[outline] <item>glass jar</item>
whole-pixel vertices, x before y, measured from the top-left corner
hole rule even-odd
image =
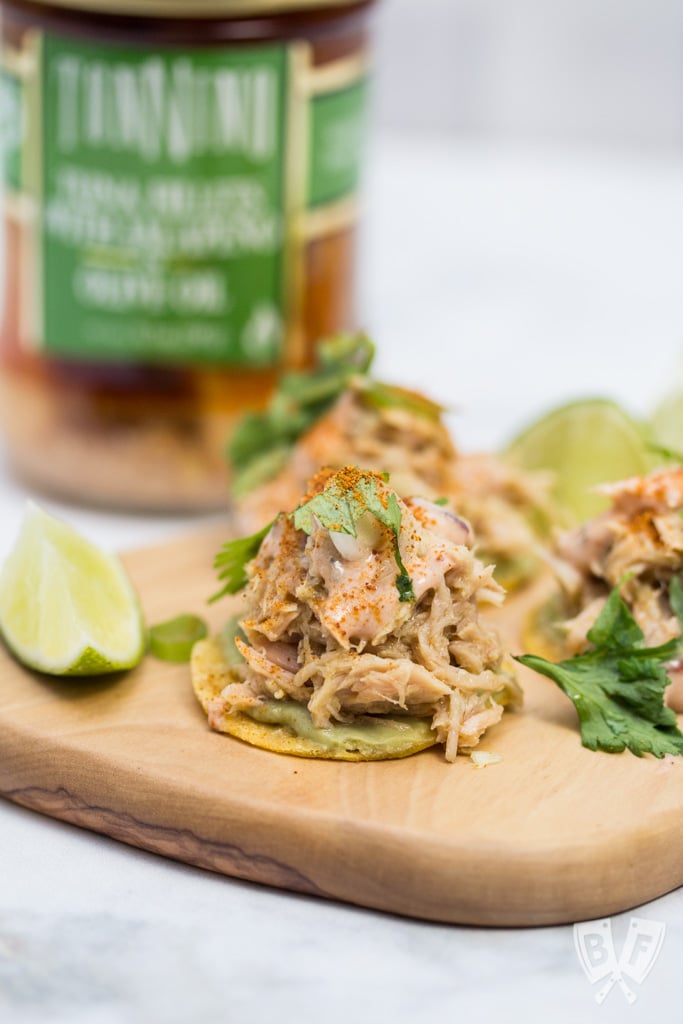
[[[2,68],[0,75],[6,245],[0,349],[0,416],[11,463],[28,481],[68,497],[119,507],[167,510],[206,509],[226,504],[228,481],[222,449],[232,424],[245,409],[265,405],[280,367],[307,365],[316,340],[337,330],[355,328],[353,294],[357,193],[367,87],[367,34],[370,0],[195,0],[70,0],[40,5],[18,0],[2,0]]]

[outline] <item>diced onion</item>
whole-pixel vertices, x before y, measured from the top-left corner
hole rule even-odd
[[[502,755],[491,752],[481,751],[473,751],[470,756],[476,767],[481,768],[485,767],[489,765],[496,764],[502,761]]]
[[[361,517],[356,525],[356,537],[343,532],[330,531],[330,538],[341,557],[348,561],[357,561],[365,558],[381,543],[382,533],[382,527],[378,520],[369,512]]]

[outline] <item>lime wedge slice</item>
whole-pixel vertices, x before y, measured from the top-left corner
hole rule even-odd
[[[643,428],[615,403],[607,399],[596,399],[576,401],[553,410],[529,426],[514,439],[503,454],[510,463],[527,470],[545,469],[555,473],[554,495],[558,503],[576,521],[581,522],[605,509],[608,503],[605,498],[590,492],[595,485],[647,473],[652,465]]]
[[[651,420],[651,428],[654,440],[656,444],[670,450],[673,458],[683,453],[683,391],[678,391],[665,398],[656,409]]]
[[[69,526],[29,503],[18,538],[0,573],[0,630],[7,645],[20,661],[31,668],[54,675],[96,675],[132,668],[141,660],[144,652],[144,627],[137,598],[126,572],[117,558],[98,549]]]

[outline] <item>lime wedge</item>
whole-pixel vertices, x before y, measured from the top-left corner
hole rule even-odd
[[[590,492],[595,485],[646,473],[652,467],[644,432],[640,425],[615,403],[607,399],[578,400],[554,410],[532,424],[516,437],[503,454],[507,461],[525,470],[545,469],[555,473],[554,495],[558,503],[576,521],[581,522],[605,509],[607,505],[606,499]]]
[[[0,573],[0,630],[7,645],[21,662],[30,667],[54,675],[96,675],[132,668],[141,660],[144,650],[144,628],[137,598],[126,572],[117,558],[99,550],[64,523],[50,516],[30,502],[18,538]]]
[[[662,401],[656,409],[651,420],[651,428],[654,440],[662,448],[670,449],[673,458],[683,453],[683,392],[679,391],[670,395]]]

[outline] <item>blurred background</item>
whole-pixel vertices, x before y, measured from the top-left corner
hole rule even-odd
[[[497,0],[386,0],[380,13],[377,46],[376,115],[382,128],[474,139],[513,140],[568,146],[594,146],[603,150],[679,152],[683,140],[683,5],[674,0],[520,0],[513,4]]]
[[[521,0],[383,0],[376,5],[373,55],[374,83],[361,226],[358,326],[366,327],[378,344],[378,375],[423,390],[452,410],[451,425],[461,449],[501,448],[527,423],[559,403],[594,395],[615,398],[637,417],[648,417],[666,394],[683,386],[683,294],[683,4],[668,0]]]
[[[363,287],[365,316],[380,339],[382,370],[431,390],[461,410],[453,425],[467,447],[501,443],[531,416],[558,401],[587,394],[611,394],[639,414],[646,414],[675,380],[683,336],[683,6],[671,0],[521,0],[514,4],[491,0],[385,0],[377,16],[373,159],[370,163]]]

